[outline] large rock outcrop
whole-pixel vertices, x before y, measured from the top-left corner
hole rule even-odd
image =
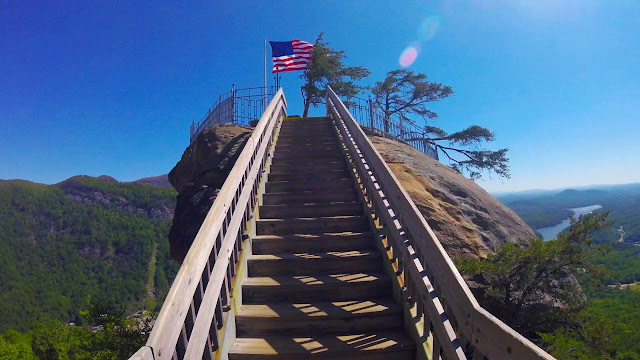
[[[523,220],[498,200],[490,195],[473,181],[466,178],[458,172],[411,147],[393,140],[372,136],[371,140],[427,221],[450,256],[481,256],[494,251],[497,245],[509,242],[517,242],[534,237],[534,233]]]
[[[181,159],[171,171],[168,177],[173,187],[178,191],[177,202],[172,225],[169,235],[171,254],[176,260],[182,262],[210,208],[250,135],[253,128],[231,125],[214,125],[201,132],[194,142],[185,149]]]

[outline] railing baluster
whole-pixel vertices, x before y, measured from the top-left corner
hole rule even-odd
[[[441,347],[439,337],[435,334],[433,334],[432,360],[440,360],[441,358]]]
[[[186,330],[185,325],[183,324],[177,344],[175,350],[177,359],[181,360],[185,357],[184,356],[188,343],[188,338]]]

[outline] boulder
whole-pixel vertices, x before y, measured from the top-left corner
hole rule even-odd
[[[172,226],[169,235],[171,254],[178,261],[182,262],[210,208],[244,146],[251,134],[253,128],[233,125],[214,125],[201,132],[193,143],[186,148],[181,159],[171,171],[168,176],[171,185],[178,191],[177,202]]]
[[[451,257],[468,256],[482,256],[494,251],[497,245],[509,242],[523,242],[535,236],[533,230],[511,210],[475,183],[458,172],[408,145],[392,140],[376,136],[369,136],[372,142],[410,196],[448,253]]]

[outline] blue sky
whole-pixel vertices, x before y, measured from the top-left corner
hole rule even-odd
[[[2,1],[0,12],[0,179],[22,178],[51,184],[77,174],[110,174],[123,182],[168,172],[179,159],[188,141],[191,118],[200,118],[220,92],[227,91],[233,82],[240,87],[261,86],[263,75],[263,40],[314,40],[321,30],[334,48],[347,50],[349,65],[363,65],[373,72],[366,85],[382,79],[386,72],[397,68],[400,54],[411,42],[420,41],[421,52],[410,68],[453,87],[456,95],[432,106],[441,115],[436,124],[451,132],[476,123],[496,131],[495,148],[510,147],[512,179],[487,179],[479,183],[491,192],[640,181],[640,1],[549,0],[441,1],[183,1]],[[285,73],[282,82],[292,113],[301,113],[299,72]]]

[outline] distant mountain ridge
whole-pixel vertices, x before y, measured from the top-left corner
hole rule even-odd
[[[173,190],[138,182],[122,183],[109,176],[75,176],[56,184],[48,185],[22,180],[0,180],[0,333],[10,329],[27,330],[33,322],[52,319],[78,323],[82,321],[78,311],[86,309],[88,296],[108,301],[130,313],[141,309],[158,310],[179,266],[170,257],[167,236],[173,215],[176,194]]]
[[[556,225],[573,214],[567,209],[594,205],[602,205],[602,211],[610,211],[610,218],[613,222],[613,226],[597,233],[593,236],[596,240],[604,242],[617,241],[620,237],[618,230],[622,225],[625,233],[624,240],[628,242],[640,242],[640,184],[611,185],[604,185],[588,189],[566,189],[557,193],[551,194],[520,196],[514,197],[510,196],[500,197],[501,201],[521,216],[532,228],[536,229]]]
[[[134,181],[133,182],[137,183],[141,183],[153,185],[161,187],[169,188],[173,189],[173,187],[169,181],[168,177],[168,173],[163,175],[155,176],[142,178]]]

